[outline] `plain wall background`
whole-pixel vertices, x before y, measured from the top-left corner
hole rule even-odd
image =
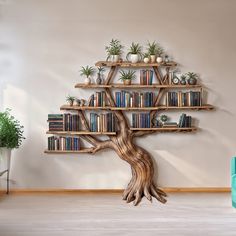
[[[104,47],[113,38],[119,38],[127,48],[133,41],[146,45],[147,40],[157,40],[180,65],[182,72],[194,71],[200,74],[203,83],[208,89],[207,102],[217,106],[216,111],[187,112],[196,119],[201,130],[195,134],[154,134],[136,141],[151,153],[158,167],[158,184],[167,187],[214,187],[230,186],[230,157],[235,154],[236,130],[235,114],[236,116],[235,95],[236,81],[235,77],[236,35],[235,27],[236,17],[236,0],[144,0],[121,0],[117,2],[105,0],[39,0],[0,0],[0,105],[2,111],[8,106],[25,127],[26,139],[20,149],[13,151],[11,179],[13,188],[124,188],[130,179],[130,167],[112,151],[105,151],[94,155],[47,155],[43,153],[47,145],[47,113],[59,113],[59,107],[65,103],[65,97],[69,94],[87,98],[93,91],[75,89],[74,84],[83,81],[78,72],[81,65],[94,65],[95,61],[106,59]],[[1,188],[5,183],[5,179],[1,178]]]

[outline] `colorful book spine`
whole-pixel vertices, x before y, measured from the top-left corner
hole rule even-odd
[[[132,123],[132,127],[135,128],[150,128],[151,126],[150,117],[150,113],[132,113],[131,121]]]
[[[143,85],[152,85],[153,81],[153,70],[140,70],[140,84]]]
[[[66,137],[50,136],[52,137],[48,137],[48,150],[62,151],[64,150],[77,151],[81,149],[81,145],[80,138],[78,137]]]
[[[95,113],[90,113],[90,131],[93,132],[116,132],[116,127],[115,116],[113,113],[99,114],[99,115]]]

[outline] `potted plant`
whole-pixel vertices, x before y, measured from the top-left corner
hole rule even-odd
[[[120,41],[116,39],[112,39],[109,45],[110,46],[106,46],[105,49],[107,53],[107,59],[105,60],[109,60],[110,58],[110,61],[114,62],[118,62],[119,60],[120,55],[122,54],[122,50],[123,46],[121,45]]]
[[[91,77],[94,73],[95,71],[93,67],[89,67],[88,64],[86,67],[82,66],[80,72],[82,73],[79,75],[84,76],[86,76],[85,80],[85,84],[87,84],[87,85],[91,83]]]
[[[196,85],[197,84],[197,80],[198,76],[196,73],[192,72],[187,72],[186,75],[188,84],[191,85]]]
[[[156,57],[158,45],[155,41],[151,43],[149,42],[148,41],[148,46],[147,51],[148,49],[148,54],[150,55],[151,63],[155,63],[156,61]]]
[[[163,60],[162,55],[164,51],[162,47],[159,45],[157,45],[156,54],[157,52],[157,57],[156,61],[157,63],[161,63]]]
[[[135,77],[135,71],[130,70],[126,72],[122,70],[120,72],[120,78],[118,79],[122,80],[125,85],[130,85],[132,80],[135,79],[136,75]]]
[[[96,84],[99,84],[97,85],[102,84],[103,80],[102,76],[104,71],[105,71],[105,68],[103,67],[99,67],[101,66],[97,67],[98,71],[97,75]]]
[[[136,43],[132,42],[132,43],[126,57],[127,60],[129,61],[130,58],[131,63],[137,63],[141,58],[142,60],[142,47],[138,44],[140,43]]]
[[[68,95],[66,98],[66,101],[70,104],[68,105],[73,106],[74,102],[76,98],[73,96]]]
[[[144,60],[143,58],[144,63],[149,63],[150,59],[150,54],[149,53],[145,53],[144,56]]]
[[[26,139],[23,135],[23,127],[18,120],[14,119],[16,118],[10,114],[10,109],[6,109],[4,112],[0,112],[0,155],[2,156],[2,160],[5,161],[7,165],[6,168],[8,170],[8,174],[9,176],[10,166],[11,150],[15,148],[19,148],[22,143],[23,139]],[[6,171],[2,172],[3,173]]]
[[[180,77],[180,84],[182,85],[186,85],[186,75],[184,74],[183,73]]]

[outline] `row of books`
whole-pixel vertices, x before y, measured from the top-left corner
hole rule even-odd
[[[153,70],[140,70],[140,84],[143,85],[152,85],[153,81]]]
[[[166,106],[176,106],[180,107],[185,106],[201,106],[202,104],[202,95],[200,91],[194,91],[184,92],[178,91],[180,92],[167,92],[166,97]]]
[[[150,113],[132,113],[132,127],[135,128],[150,128],[151,126],[150,117]]]
[[[49,131],[79,131],[80,127],[80,120],[79,115],[75,114],[66,113],[64,114],[50,114],[48,115]]]
[[[154,93],[152,92],[147,92],[143,93],[139,92],[134,92],[122,91],[120,92],[115,92],[115,98],[116,106],[119,107],[152,107],[154,103]]]
[[[78,137],[64,137],[50,136],[52,137],[48,137],[48,150],[80,150],[81,148],[80,138]]]
[[[116,130],[116,119],[114,114],[113,113],[99,114],[94,113],[90,113],[90,128],[91,132],[115,132]]]
[[[188,116],[184,113],[182,113],[179,120],[179,127],[182,127],[180,128],[185,127],[191,127],[192,125],[192,117],[190,116]]]
[[[106,105],[106,100],[107,102],[105,91],[101,91],[103,92],[96,92],[96,93],[91,95],[88,101],[88,106],[97,107],[105,107]]]

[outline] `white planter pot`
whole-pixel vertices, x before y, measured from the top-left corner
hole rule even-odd
[[[118,62],[119,60],[119,55],[111,55],[110,58],[111,61],[114,62]]]
[[[86,76],[84,83],[87,85],[89,85],[91,82],[91,78],[89,77],[87,78]]]
[[[10,170],[11,154],[11,149],[5,148],[0,148],[0,173],[6,170]]]
[[[161,63],[163,61],[162,57],[157,57],[156,61],[157,63]]]
[[[156,61],[156,55],[150,55],[150,57],[151,63],[155,63]]]
[[[147,57],[145,57],[143,61],[145,62],[143,63],[149,63],[150,59]]]
[[[137,63],[139,60],[139,55],[137,54],[130,54],[130,59],[131,63]]]

